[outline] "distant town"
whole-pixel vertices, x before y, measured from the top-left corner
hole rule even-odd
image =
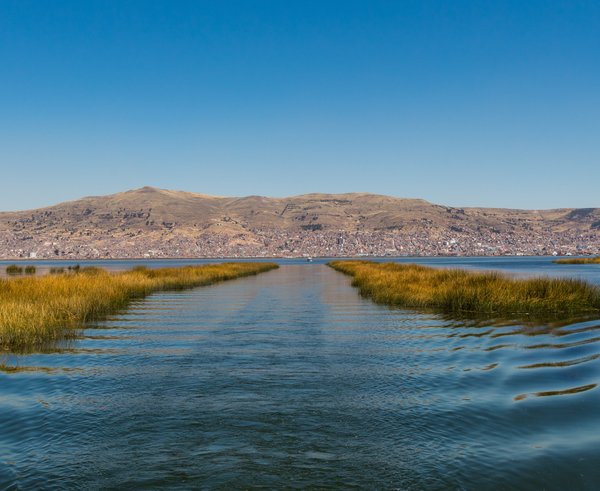
[[[484,208],[456,208],[430,203],[423,200],[398,198],[364,193],[304,195],[286,198],[251,196],[239,198],[215,197],[186,192],[145,187],[108,196],[90,197],[37,210],[0,213],[0,259],[63,259],[67,260],[133,258],[347,257],[366,256],[451,256],[584,255],[600,253],[600,208],[543,210],[538,211]]]
[[[533,234],[462,232],[451,231],[446,232],[424,229],[409,234],[385,231],[300,231],[296,232],[252,229],[249,234],[228,235],[200,234],[196,237],[181,235],[174,231],[169,231],[158,236],[141,232],[122,235],[92,236],[49,237],[17,234],[6,232],[0,234],[0,257],[7,259],[74,259],[150,258],[223,257],[237,258],[246,257],[308,257],[381,256],[483,256],[520,255],[583,255],[600,253],[600,238],[596,232],[584,233],[562,232],[537,232]]]

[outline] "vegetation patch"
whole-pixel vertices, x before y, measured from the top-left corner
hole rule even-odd
[[[278,268],[275,263],[224,263],[220,264],[174,268],[150,269],[139,268],[121,273],[111,273],[98,268],[80,268],[78,274],[63,274],[0,280],[0,348],[5,349],[23,349],[70,336],[87,321],[100,318],[126,307],[133,299],[142,298],[156,291],[185,289],[256,274]]]
[[[358,287],[361,294],[372,299],[378,303],[400,307],[425,308],[451,313],[500,314],[567,314],[600,313],[600,288],[578,279],[533,278],[519,279],[496,272],[476,272],[460,269],[439,269],[413,264],[381,263],[366,261],[335,261],[328,263],[332,268],[353,277],[352,285]]]
[[[559,264],[600,264],[600,256],[595,257],[575,258],[564,258],[555,260],[552,262]]]
[[[23,268],[14,264],[13,264],[6,267],[6,274],[11,275],[19,275],[23,273]]]

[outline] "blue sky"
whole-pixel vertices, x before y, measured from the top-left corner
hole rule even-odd
[[[57,1],[0,0],[0,210],[33,208],[87,195],[110,193],[146,185],[220,195],[259,195],[282,196],[312,192],[364,191],[406,197],[417,197],[448,205],[536,208],[600,206],[600,3],[596,1],[330,1],[326,0],[166,1]]]

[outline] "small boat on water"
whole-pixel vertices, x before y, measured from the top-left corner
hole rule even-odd
[[[307,257],[306,260],[308,262],[312,262],[313,260],[313,258],[311,257]]]

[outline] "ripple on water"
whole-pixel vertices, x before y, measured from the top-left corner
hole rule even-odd
[[[279,271],[206,288],[154,295],[99,323],[90,324],[78,338],[40,353],[5,356],[0,373],[0,487],[61,489],[85,486],[92,488],[220,487],[297,487],[435,489],[560,488],[592,489],[600,474],[594,463],[600,461],[599,392],[600,323],[587,319],[542,322],[493,319],[454,319],[431,313],[384,308],[358,296],[347,278],[321,265],[282,267]]]

